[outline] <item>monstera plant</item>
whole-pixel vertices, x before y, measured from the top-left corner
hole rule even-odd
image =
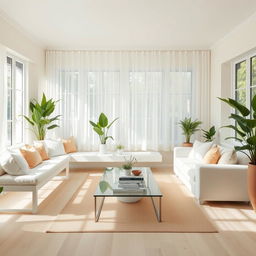
[[[235,150],[243,153],[248,156],[249,160],[248,171],[248,193],[253,207],[256,212],[256,94],[251,101],[251,109],[249,109],[235,100],[230,98],[226,99],[220,98],[219,99],[226,103],[234,109],[236,113],[232,113],[229,117],[231,120],[235,121],[236,125],[231,124],[223,127],[232,129],[235,132],[236,136],[228,137],[225,139],[233,139],[239,142],[240,145],[234,146]]]
[[[24,116],[25,120],[32,126],[32,130],[38,140],[44,140],[47,132],[49,130],[59,127],[55,122],[55,121],[59,120],[60,115],[54,116],[55,117],[50,117],[54,111],[56,106],[57,101],[52,100],[54,99],[47,100],[45,95],[44,93],[40,102],[39,102],[35,99],[31,100],[29,105],[30,111],[30,116]]]

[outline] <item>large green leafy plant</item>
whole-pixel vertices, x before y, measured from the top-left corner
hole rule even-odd
[[[31,100],[29,108],[30,108],[30,117],[26,116],[24,116],[25,120],[32,126],[32,130],[38,140],[44,140],[47,132],[47,130],[50,130],[60,126],[56,125],[58,124],[54,124],[55,121],[59,120],[60,115],[54,116],[55,117],[50,117],[53,112],[54,112],[56,105],[57,101],[52,100],[54,99],[47,100],[45,95],[44,93],[40,102],[39,102],[35,99]]]
[[[190,139],[193,134],[197,131],[199,130],[199,126],[200,126],[202,122],[196,119],[193,121],[190,116],[190,118],[185,117],[187,118],[185,118],[179,122],[179,124],[183,131],[183,135],[185,136],[185,141],[186,143],[190,143]]]
[[[229,128],[235,131],[236,136],[230,137],[225,138],[228,139],[233,139],[237,141],[242,145],[234,147],[236,151],[240,151],[249,157],[251,164],[256,165],[256,94],[251,101],[251,111],[246,107],[235,100],[230,98],[226,99],[220,97],[219,99],[226,103],[236,110],[236,113],[233,113],[228,117],[236,122],[236,125],[228,125],[223,127]]]
[[[89,121],[92,126],[94,131],[99,135],[99,137],[101,144],[106,144],[106,143],[108,139],[112,139],[113,141],[113,137],[108,135],[108,133],[110,128],[113,124],[118,118],[114,119],[110,124],[108,120],[108,119],[104,113],[101,113],[98,119],[98,122],[96,123],[92,121]]]
[[[202,129],[203,133],[203,137],[205,140],[205,142],[210,142],[214,140],[214,135],[215,137],[216,131],[215,126],[213,126],[208,130],[206,130]]]

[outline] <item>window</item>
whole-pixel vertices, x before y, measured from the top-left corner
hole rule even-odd
[[[24,77],[24,64],[22,61],[18,60],[14,57],[8,56],[6,60],[7,68],[7,127],[7,145],[11,145],[17,143],[21,143],[23,140],[24,131],[23,124],[23,119],[22,115],[24,114],[24,98],[25,94]]]
[[[234,85],[235,99],[240,103],[247,107],[247,108],[251,108],[251,104],[250,104],[252,99],[256,94],[256,56],[254,55],[248,55],[248,56],[239,61],[234,64],[235,75],[234,76]]]

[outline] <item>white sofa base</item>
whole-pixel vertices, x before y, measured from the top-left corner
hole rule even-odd
[[[32,208],[30,209],[0,209],[0,212],[30,212],[34,214],[37,213],[38,207],[38,190],[57,175],[64,170],[65,170],[65,176],[60,176],[60,179],[68,179],[69,175],[69,161],[64,161],[64,163],[57,168],[56,169],[52,174],[47,176],[44,180],[37,184],[33,185],[8,185],[0,184],[1,187],[3,187],[3,191],[6,192],[32,192]]]
[[[192,193],[200,204],[202,204],[206,201],[242,201],[249,202],[249,199],[247,191],[247,165],[241,165],[237,164],[235,165],[203,164],[187,157],[192,148],[180,147],[175,147],[174,150],[174,173],[181,181]]]

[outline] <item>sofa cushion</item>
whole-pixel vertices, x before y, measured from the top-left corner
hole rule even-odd
[[[43,142],[38,142],[34,143],[35,150],[36,149],[39,153],[43,161],[45,160],[49,160],[49,157],[47,152],[46,147]]]
[[[189,158],[192,159],[202,161],[205,155],[213,145],[213,142],[202,142],[195,140],[193,147],[189,154]]]
[[[20,151],[23,156],[27,162],[30,168],[34,168],[42,162],[42,158],[40,154],[36,149],[36,148],[32,146],[27,145],[21,148],[20,147]]]
[[[55,175],[59,173],[59,169],[61,168],[65,168],[66,164],[67,166],[69,161],[69,156],[65,155],[63,156],[59,156],[43,162],[41,164],[34,168],[29,170],[29,174],[25,175],[18,176],[14,176],[7,174],[0,176],[0,186],[3,185],[35,185],[39,184],[43,181],[50,177],[50,178],[55,176]]]
[[[231,151],[227,151],[222,154],[218,162],[218,164],[237,164],[237,152],[236,154],[235,150],[229,150]]]
[[[217,164],[217,163],[221,156],[219,148],[216,146],[215,146],[211,148],[205,155],[203,159],[203,163],[206,164]]]
[[[25,160],[21,155],[19,152],[10,152],[7,150],[0,154],[0,164],[6,173],[17,176],[20,175],[25,175],[27,174],[28,166]]]
[[[1,166],[0,164],[0,176],[4,175],[6,173]]]
[[[70,137],[69,139],[63,139],[63,143],[64,147],[66,153],[70,153],[77,152],[77,148],[75,142],[74,137]]]
[[[47,148],[49,156],[51,157],[58,156],[66,154],[64,147],[64,146],[61,140],[50,140],[46,139],[48,140],[44,140],[44,142]]]
[[[192,159],[185,157],[175,158],[175,164],[176,166],[179,170],[181,172],[184,174],[189,175],[190,177],[194,176],[194,173],[195,165],[201,162],[197,161],[196,161]]]

